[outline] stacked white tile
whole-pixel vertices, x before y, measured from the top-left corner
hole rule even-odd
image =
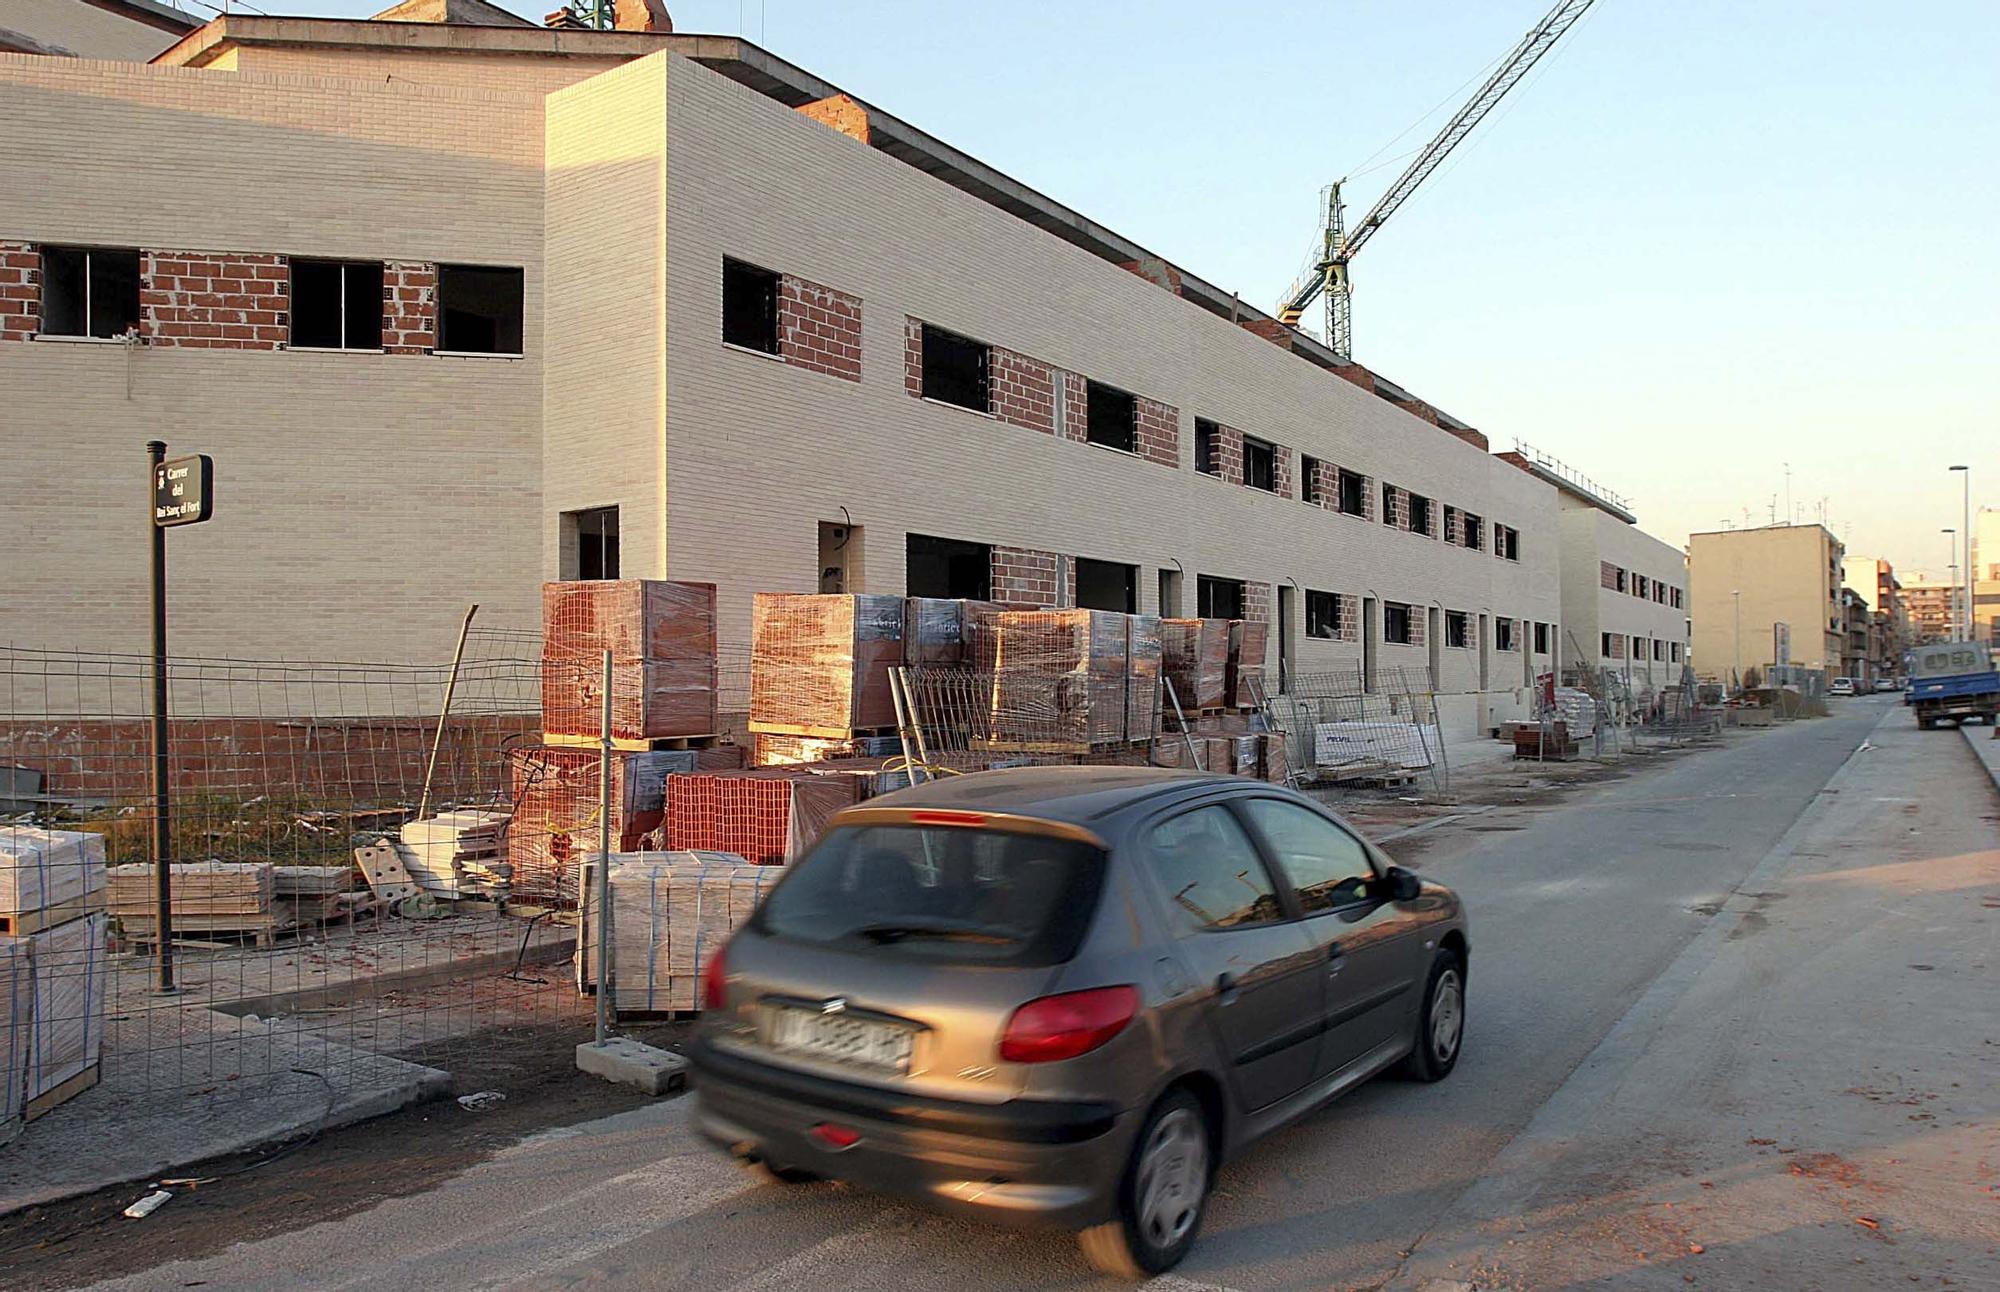
[[[676,851],[614,854],[610,871],[614,994],[617,1009],[636,1012],[684,1011],[699,1008],[701,975],[708,962],[783,874],[783,867],[758,865],[732,853]],[[578,960],[581,986],[595,986],[594,873],[582,917],[582,949]]]
[[[32,1034],[33,984],[27,938],[0,938],[0,1143],[7,1141],[18,1127],[26,1098],[26,1085]]]
[[[32,977],[32,1020],[28,1050],[25,1095],[30,1102],[95,1066],[99,1062],[104,1030],[104,999],[108,972],[106,939],[109,917],[99,914],[73,920],[11,942],[25,944]]]
[[[49,830],[27,825],[0,825],[0,912],[19,915],[41,911],[103,890],[106,880],[104,836],[87,832]]]

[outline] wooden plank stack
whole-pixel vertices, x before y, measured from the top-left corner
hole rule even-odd
[[[621,1013],[680,1013],[699,1009],[701,972],[731,934],[750,914],[782,872],[727,853],[708,850],[614,854],[611,861],[613,1006]],[[577,963],[579,989],[594,992],[598,981],[594,877],[584,885],[584,906]]]
[[[259,945],[268,945],[277,931],[289,926],[289,918],[276,909],[274,867],[268,863],[206,861],[173,864],[171,917],[176,934],[221,933],[254,935]],[[135,863],[109,869],[109,909],[128,935],[144,941],[155,933],[157,903],[154,867]]]

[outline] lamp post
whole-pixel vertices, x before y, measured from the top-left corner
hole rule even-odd
[[[1950,536],[1950,560],[1948,566],[1949,579],[1948,606],[1949,622],[1946,635],[1946,641],[1956,634],[1959,620],[1958,603],[1959,590],[1957,575],[1957,529],[1945,528],[1940,531]]]
[[[1971,640],[1973,636],[1973,588],[1974,584],[1971,547],[1974,536],[1970,520],[1969,491],[1969,465],[1952,465],[1949,471],[1961,473],[1963,485],[1963,522],[1966,548],[1964,566],[1965,585],[1963,606],[1964,628],[1962,640]]]
[[[1734,669],[1734,678],[1738,694],[1742,689],[1741,642],[1740,590],[1732,590],[1735,624]]]

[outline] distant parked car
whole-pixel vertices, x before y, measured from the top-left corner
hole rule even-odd
[[[781,1180],[831,1177],[992,1219],[1073,1228],[1093,1265],[1131,1278],[1174,1266],[1193,1243],[1220,1161],[1391,1066],[1423,1082],[1443,1079],[1457,1063],[1465,1017],[1466,927],[1458,897],[1396,865],[1321,805],[1287,789],[1244,779],[1153,769],[1057,767],[982,772],[920,785],[844,811],[707,966],[700,1031],[692,1046],[699,1130]]]
[[[1856,685],[1854,679],[1847,677],[1835,677],[1829,685],[1829,694],[1836,696],[1853,696],[1856,692]]]
[[[1884,692],[1895,692],[1903,689],[1903,685],[1897,679],[1884,677],[1877,679],[1874,685],[1874,690],[1879,693]]]

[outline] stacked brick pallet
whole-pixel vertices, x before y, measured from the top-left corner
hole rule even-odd
[[[106,873],[101,835],[0,825],[0,1082],[0,1143],[12,1136],[21,1125],[97,1083],[104,1025],[107,919],[102,910]]]

